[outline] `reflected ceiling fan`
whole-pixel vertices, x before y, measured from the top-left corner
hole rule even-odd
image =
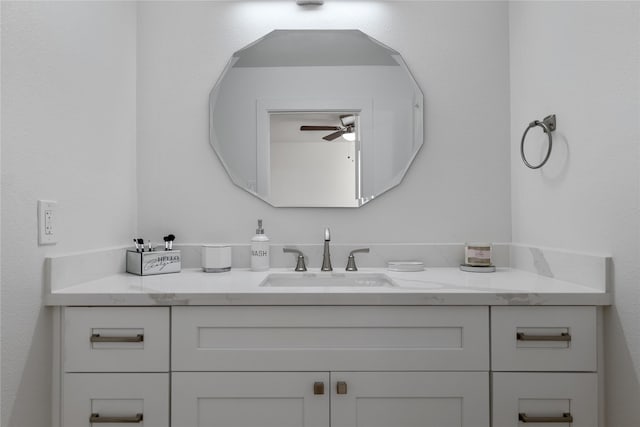
[[[332,141],[346,134],[353,134],[355,131],[355,115],[340,115],[340,120],[343,126],[328,126],[308,125],[304,125],[300,127],[300,131],[336,131],[327,135],[322,138],[327,141]],[[346,138],[344,139],[353,140],[350,138]]]

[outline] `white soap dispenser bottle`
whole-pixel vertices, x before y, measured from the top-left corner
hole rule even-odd
[[[270,262],[269,257],[269,238],[264,234],[264,230],[262,226],[262,219],[258,219],[258,228],[256,229],[256,233],[251,240],[251,271],[265,271],[269,269]]]

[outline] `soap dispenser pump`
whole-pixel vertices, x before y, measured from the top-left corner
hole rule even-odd
[[[262,219],[258,219],[258,228],[256,229],[256,233],[251,240],[251,271],[265,271],[269,269],[270,262],[269,259],[269,238],[264,234],[264,230],[262,226]]]

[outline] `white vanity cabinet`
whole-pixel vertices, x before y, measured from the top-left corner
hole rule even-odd
[[[409,427],[489,427],[489,324],[487,307],[174,307],[172,316],[172,425],[183,427],[205,425],[213,427],[279,427],[283,426],[314,427],[387,427],[398,425]]]
[[[598,311],[596,307],[507,306],[306,306],[61,307],[55,343],[59,354],[54,382],[54,427],[130,424],[153,427],[388,427],[519,427],[523,425],[598,427],[599,403]]]
[[[443,427],[454,426],[489,427],[489,385],[488,372],[252,372],[179,372],[172,375],[172,426],[251,427],[384,427],[395,426],[418,427]]]
[[[81,427],[97,425],[114,426],[122,423],[153,427],[169,427],[170,388],[169,373],[169,341],[170,307],[65,307],[61,312],[60,342],[55,346],[59,351],[60,375],[54,379],[54,386],[58,385],[60,392],[60,425],[67,427]]]
[[[491,307],[492,349],[493,427],[516,427],[529,423],[534,426],[542,423],[563,426],[596,427],[598,423],[597,313],[595,307]]]

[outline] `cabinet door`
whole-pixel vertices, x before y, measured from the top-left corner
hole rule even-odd
[[[331,411],[331,427],[488,427],[490,422],[489,407],[489,381],[487,372],[347,372],[331,374],[332,392]]]
[[[125,373],[73,373],[64,375],[63,410],[63,418],[62,423],[63,427],[112,426],[118,426],[124,423],[141,427],[169,427],[169,373],[145,373],[139,374]]]
[[[534,426],[551,425],[559,427],[577,426],[582,427],[594,427],[598,426],[597,373],[539,373],[493,373],[493,427],[516,427],[528,425]]]
[[[200,373],[181,372],[172,374],[172,426],[189,427],[329,427],[329,373],[299,372],[266,373],[262,372],[210,372]]]

